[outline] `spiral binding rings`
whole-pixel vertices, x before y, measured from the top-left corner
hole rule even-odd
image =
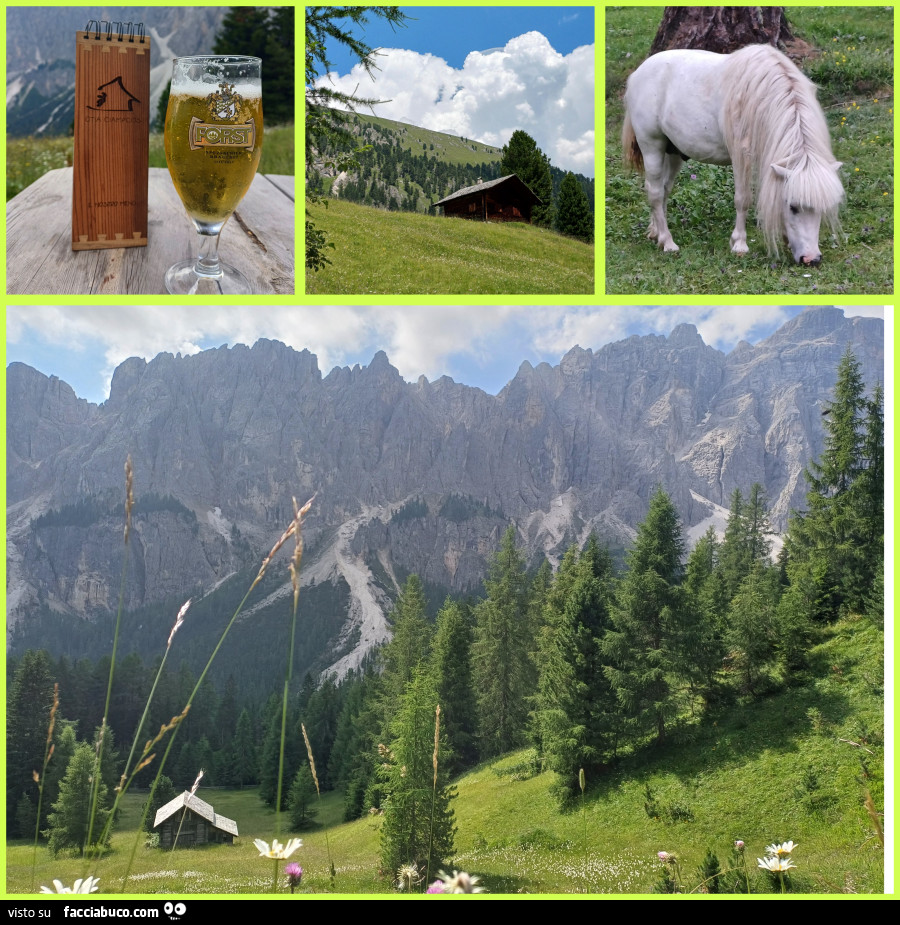
[[[88,39],[92,30],[95,40],[100,40],[102,30],[104,39],[112,42],[114,35],[119,42],[123,42],[127,34],[129,43],[134,43],[136,35],[140,44],[144,44],[146,36],[143,22],[138,23],[121,21],[89,20],[84,31],[84,38]],[[118,27],[117,31],[112,30],[114,26]]]

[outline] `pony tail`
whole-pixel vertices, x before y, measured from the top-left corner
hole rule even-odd
[[[631,169],[643,172],[644,168],[643,156],[635,135],[629,113],[626,108],[622,134],[623,157],[627,166]]]

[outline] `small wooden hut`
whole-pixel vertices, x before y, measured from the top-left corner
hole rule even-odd
[[[189,847],[205,844],[232,844],[238,833],[237,825],[235,821],[215,813],[213,807],[188,791],[184,791],[181,795],[166,804],[157,811],[154,821],[154,828],[160,835],[159,847],[164,848],[172,848],[177,833],[177,843],[179,847]]]
[[[541,199],[522,181],[514,174],[478,184],[464,188],[446,197],[434,205],[443,207],[444,215],[483,221],[509,221],[530,223],[533,206],[542,204]]]

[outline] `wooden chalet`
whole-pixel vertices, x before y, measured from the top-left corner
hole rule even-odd
[[[443,207],[444,215],[483,221],[510,221],[531,223],[532,207],[542,204],[541,199],[522,181],[514,174],[497,179],[479,183],[474,186],[463,188],[434,204]]]
[[[237,825],[235,821],[215,813],[213,807],[188,791],[183,793],[159,809],[154,820],[154,829],[160,835],[159,848],[172,848],[177,833],[177,844],[180,848],[206,844],[232,844],[238,833]]]

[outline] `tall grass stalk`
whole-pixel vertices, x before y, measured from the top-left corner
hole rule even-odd
[[[585,805],[585,797],[586,779],[584,769],[580,767],[578,779],[581,796],[582,822],[583,834],[583,846],[585,871],[587,874],[587,835]]]
[[[275,826],[276,836],[281,834],[281,825],[284,759],[289,692],[292,677],[300,583],[299,578],[303,547],[301,524],[304,516],[310,510],[313,499],[309,500],[302,509],[298,507],[296,498],[292,498],[294,514],[294,523],[296,527],[294,531],[295,547],[289,566],[289,570],[293,591],[290,639],[283,691],[278,775],[276,793],[276,821]],[[276,861],[273,877],[272,892],[276,891],[278,866]]]
[[[305,728],[305,724],[301,723],[301,728],[307,752],[311,773],[316,787],[318,800],[321,805],[321,795],[319,781],[316,770],[313,754],[307,732]],[[330,881],[331,888],[334,889],[335,883],[336,872],[331,854],[327,827],[325,831],[326,851],[329,863]]]
[[[876,809],[873,799],[869,791],[867,790],[865,796],[864,804],[873,826],[877,838],[883,850],[885,843],[884,834],[880,816]]]
[[[426,870],[425,883],[430,883],[430,867],[432,856],[434,819],[438,771],[439,741],[440,715],[440,705],[438,704],[435,711],[435,729],[433,759],[433,785],[430,826],[428,855],[426,865]]]
[[[55,720],[59,705],[59,685],[57,681],[54,685],[53,702],[50,713],[44,759],[41,772],[37,781],[38,785],[38,799],[33,847],[31,889],[34,889],[36,878],[37,855],[44,786],[48,765],[56,746],[52,742],[55,725]]]

